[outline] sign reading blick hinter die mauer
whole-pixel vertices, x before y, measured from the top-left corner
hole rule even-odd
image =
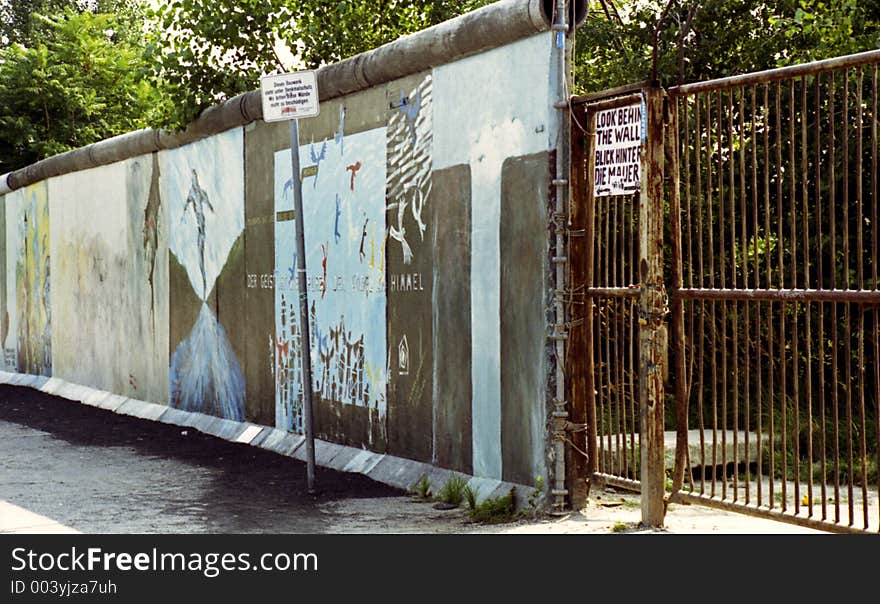
[[[295,72],[261,77],[261,96],[264,121],[269,122],[314,117],[319,114],[319,104],[316,77],[313,71]]]
[[[593,125],[595,133],[594,196],[605,196],[629,194],[640,190],[640,154],[642,131],[641,106],[637,104],[596,112]]]

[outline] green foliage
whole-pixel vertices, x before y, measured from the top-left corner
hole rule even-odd
[[[467,503],[468,510],[472,511],[476,509],[479,489],[473,489],[470,485],[466,485],[463,492],[465,499]]]
[[[465,490],[467,487],[467,481],[462,477],[457,475],[448,479],[438,494],[438,498],[443,502],[455,506],[459,506],[465,497]]]
[[[479,504],[470,510],[470,517],[475,522],[488,524],[492,524],[510,522],[516,519],[515,491],[513,487],[508,495],[490,498]]]
[[[150,14],[157,26],[146,49],[156,78],[170,90],[177,103],[156,117],[153,126],[180,130],[207,107],[231,96],[258,88],[261,74],[317,67],[372,49],[406,34],[423,29],[485,4],[490,0],[436,0],[429,2],[418,0],[212,0],[170,0]]]
[[[39,24],[39,15],[61,15],[67,10],[76,13],[84,12],[114,14],[119,21],[124,21],[130,26],[141,26],[144,16],[139,0],[0,0],[0,45],[5,46],[15,43],[28,47],[34,46],[40,42],[42,33]]]
[[[880,5],[877,1],[841,0],[719,0],[687,1],[673,2],[658,31],[657,60],[657,79],[665,86],[738,74],[877,48],[880,44]],[[593,2],[586,21],[579,28],[576,47],[576,81],[581,91],[595,91],[652,78],[653,35],[668,0],[620,0],[603,5],[618,9],[606,12],[600,3]]]
[[[113,15],[66,11],[52,18],[34,13],[32,35],[36,43],[28,48],[16,42],[0,49],[0,172],[16,169],[43,158],[143,127],[162,102],[158,92],[144,76],[145,66],[141,59],[140,33],[126,20]]]
[[[417,482],[411,487],[411,491],[419,498],[425,500],[429,498],[431,491],[431,484],[426,474],[423,474]]]
[[[529,495],[528,504],[533,513],[538,511],[539,505],[544,495],[544,478],[539,474],[536,478],[535,490]]]
[[[773,463],[773,474],[775,478],[795,481],[832,484],[837,480],[842,484],[860,485],[863,480],[869,485],[876,485],[878,478],[877,453],[878,448],[876,422],[872,416],[867,417],[864,437],[867,454],[864,464],[860,450],[863,437],[858,419],[853,416],[851,425],[847,426],[842,402],[840,406],[836,448],[838,460],[835,468],[835,427],[831,410],[827,410],[824,426],[814,409],[808,423],[806,404],[802,403],[796,412],[793,399],[786,399],[785,411],[786,439],[782,440],[779,427],[783,421],[782,412],[777,403],[774,413],[777,433],[771,456],[770,443],[764,442],[761,472],[769,476],[771,458]],[[764,426],[769,425],[769,412],[764,412]],[[852,435],[852,463],[850,463],[850,431]],[[824,459],[825,474],[821,473]],[[812,446],[812,460],[808,453]]]

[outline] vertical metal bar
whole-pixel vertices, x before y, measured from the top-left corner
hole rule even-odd
[[[313,422],[312,391],[313,387],[311,365],[310,332],[308,318],[308,300],[302,193],[301,184],[298,133],[298,122],[293,118],[290,122],[290,142],[295,221],[299,299],[301,346],[301,356],[304,409],[303,415],[307,457],[307,489],[309,493],[315,493],[315,448]]]
[[[626,421],[626,375],[627,371],[626,362],[626,356],[627,350],[625,332],[625,325],[627,321],[627,300],[621,299],[618,304],[619,310],[616,325],[618,343],[616,348],[618,356],[618,399],[620,435],[622,442],[620,476],[626,476],[627,466],[627,455],[628,451]],[[626,218],[626,198],[620,197],[620,217],[618,250],[622,260],[619,270],[619,282],[623,287],[625,280],[625,258],[623,254],[625,249],[624,235],[627,229]]]
[[[777,81],[775,98],[776,110],[776,144],[777,194],[776,204],[777,216],[778,265],[779,287],[784,289],[785,285],[783,257],[784,238],[783,225],[783,191],[784,169],[782,163],[783,130],[781,120],[781,105],[782,83]],[[782,499],[781,506],[784,513],[787,509],[787,408],[786,376],[785,342],[786,304],[784,300],[781,304],[781,314],[779,324],[780,376],[781,387],[780,398],[781,442],[782,454],[781,463]]]
[[[683,148],[685,167],[685,193],[687,210],[686,214],[687,222],[687,259],[688,281],[690,289],[694,287],[693,219],[694,210],[691,187],[692,181],[690,144],[687,133],[692,131],[694,135],[693,143],[695,152],[699,153],[698,149],[700,133],[698,128],[692,130],[689,126],[691,122],[688,98],[683,96],[684,121],[685,127]],[[690,302],[689,306],[686,342],[690,342],[690,358],[684,361],[688,361],[686,398],[689,405],[694,382],[694,361],[697,353],[694,335],[694,317],[695,303]],[[694,490],[693,464],[689,460],[690,443],[687,443],[686,450],[688,457],[687,469],[689,489]]]
[[[727,302],[721,302],[722,312],[720,319],[722,327],[721,338],[722,366],[721,379],[721,457],[722,499],[727,499],[727,437],[728,385],[727,381],[728,365],[727,326],[729,310]],[[719,260],[720,274],[720,284],[722,289],[726,288],[726,268],[725,255],[728,249],[725,237],[725,218],[724,163],[723,140],[724,108],[722,92],[718,91],[718,126],[719,134],[717,139],[718,147],[717,151],[718,167],[718,227],[720,238]],[[727,144],[732,147],[732,135],[730,121],[728,121]]]
[[[602,364],[603,375],[602,384],[602,409],[601,418],[604,441],[604,451],[603,464],[605,473],[611,473],[613,450],[611,446],[610,405],[612,377],[611,379],[609,336],[610,308],[612,300],[603,298],[602,305],[602,312],[605,318],[601,322],[600,337],[604,345],[604,352]],[[610,211],[610,197],[602,197],[602,212],[601,217],[604,224],[604,233],[600,236],[599,248],[602,260],[602,284],[611,285],[609,273],[608,254],[609,221]]]
[[[815,144],[815,160],[816,206],[815,210],[817,251],[816,257],[817,273],[817,289],[824,288],[823,249],[822,177],[822,111],[821,74],[817,74],[815,82],[816,121]],[[821,504],[822,520],[827,520],[827,471],[826,458],[827,454],[826,435],[825,370],[826,360],[824,326],[824,303],[819,303],[818,307],[819,313],[818,322],[819,334],[818,338],[819,372],[819,396],[818,403],[820,414],[820,440]]]
[[[836,140],[835,125],[836,121],[835,100],[836,75],[833,71],[830,75],[829,88],[829,124],[829,210],[830,220],[829,229],[831,282],[830,286],[832,290],[836,289],[837,281],[836,227],[836,179],[835,172],[836,150],[835,146]],[[831,345],[832,365],[831,370],[833,435],[834,493],[835,523],[840,523],[840,496],[839,417],[838,382],[838,359],[837,342],[838,320],[838,307],[837,303],[832,303],[831,338]]]
[[[638,365],[638,300],[630,299],[626,301],[629,320],[628,361],[629,380],[630,424],[628,432],[631,442],[635,443],[638,435],[638,411],[637,407],[638,395],[637,383]],[[639,229],[638,218],[635,205],[635,197],[631,197],[629,205],[630,214],[629,225],[628,250],[627,255],[629,267],[627,285],[639,282],[636,272],[636,259],[638,254],[637,241]],[[636,460],[637,449],[634,445],[630,450],[631,458],[631,470],[633,479],[638,479],[638,466]]]
[[[776,439],[774,421],[774,412],[773,395],[775,391],[774,384],[774,340],[773,303],[768,303],[767,323],[768,345],[768,388],[769,442],[770,449],[768,474],[769,488],[768,502],[771,510],[774,506],[775,466],[775,443]],[[764,200],[765,236],[769,242],[771,238],[770,183],[770,120],[769,83],[764,83],[763,90],[764,122],[763,127],[764,135],[763,139],[764,151]],[[772,288],[773,278],[771,250],[768,244],[765,255],[767,288]],[[782,246],[781,242],[777,240],[777,246]]]
[[[609,343],[612,348],[614,364],[611,372],[612,388],[612,429],[614,433],[614,471],[617,476],[622,475],[625,462],[625,450],[621,440],[621,428],[622,380],[620,357],[620,350],[621,346],[619,328],[622,310],[625,304],[622,300],[616,299],[610,302],[614,310],[612,314],[613,320],[609,319],[609,329],[612,335],[609,339]],[[610,220],[612,225],[611,230],[611,238],[609,242],[609,254],[611,261],[611,278],[610,285],[615,286],[621,285],[622,281],[619,276],[620,267],[618,261],[620,254],[619,246],[621,231],[620,221],[618,217],[618,212],[621,205],[621,198],[613,195],[610,199],[611,205]]]
[[[643,143],[642,164],[642,186],[640,202],[640,250],[639,273],[642,289],[640,299],[640,365],[639,369],[641,470],[641,508],[643,525],[653,527],[662,526],[665,512],[664,492],[665,488],[664,453],[664,409],[663,358],[665,351],[665,297],[661,287],[663,276],[662,248],[663,242],[663,179],[664,169],[663,146],[663,90],[655,88],[646,91],[645,108],[647,112],[647,141]]]
[[[569,406],[569,420],[573,423],[587,426],[585,431],[569,432],[566,450],[566,484],[564,488],[569,492],[569,505],[572,510],[581,510],[585,505],[589,495],[589,480],[592,475],[589,433],[595,426],[589,413],[589,400],[592,395],[592,365],[588,358],[593,353],[590,339],[592,335],[592,298],[580,295],[587,282],[587,273],[591,273],[591,230],[585,220],[588,206],[592,206],[593,190],[592,181],[593,171],[590,157],[593,153],[593,138],[581,124],[590,124],[586,120],[586,107],[582,106],[572,106],[571,121],[573,122],[569,181],[570,185],[570,222],[572,230],[583,230],[585,237],[570,237],[569,242],[570,277],[569,294],[570,313],[574,322],[578,317],[584,322],[584,329],[570,329],[569,352],[566,356],[568,366],[566,396]],[[582,304],[577,318],[578,303]]]
[[[849,153],[850,149],[849,134],[849,83],[850,75],[848,69],[843,69],[843,76],[842,162],[843,214],[843,233],[842,237],[843,253],[843,289],[850,289],[849,268],[849,256],[850,252],[849,237]],[[851,304],[846,303],[844,307],[845,315],[845,329],[843,333],[845,340],[846,378],[845,386],[846,392],[847,454],[848,468],[847,467],[848,525],[852,526],[854,521],[853,460],[852,403],[852,386],[851,321]]]
[[[635,443],[638,436],[638,405],[639,395],[637,382],[638,370],[638,347],[639,343],[638,332],[638,301],[630,298],[627,302],[627,311],[629,318],[629,382],[629,410],[630,424],[628,430],[630,441],[630,465],[632,469],[632,478],[637,480],[639,476],[639,468],[636,462],[636,453],[641,456]],[[638,283],[638,276],[636,272],[636,259],[638,255],[638,244],[639,220],[635,202],[637,198],[633,195],[630,199],[629,208],[629,244],[627,248],[627,254],[629,270],[627,281],[627,285]]]
[[[739,114],[740,118],[739,141],[740,152],[739,157],[740,196],[740,230],[742,257],[742,271],[743,287],[748,289],[748,244],[746,202],[747,177],[745,159],[746,143],[745,88],[739,87]],[[750,501],[749,469],[750,461],[749,441],[750,423],[750,405],[749,354],[750,339],[749,334],[750,325],[749,302],[744,302],[744,349],[745,353],[743,357],[744,382],[742,391],[744,401],[743,425],[745,433],[745,456],[744,473],[745,501],[747,505]],[[734,452],[735,464],[739,464],[738,447],[738,433],[739,423],[738,396],[735,400],[734,423]],[[738,493],[737,486],[738,470],[734,476],[734,490]],[[739,348],[735,347],[735,358],[739,359]],[[739,380],[735,379],[738,391]],[[738,333],[736,326],[734,334]]]
[[[857,160],[856,179],[857,189],[856,193],[857,201],[857,254],[858,286],[859,290],[864,290],[864,252],[863,227],[865,220],[863,205],[863,189],[862,185],[863,153],[863,70],[859,66],[857,85],[857,118],[856,122],[857,132],[857,149],[856,156]],[[863,527],[867,528],[869,519],[867,481],[868,466],[867,459],[865,395],[866,376],[865,371],[864,339],[865,323],[864,317],[865,306],[859,306],[858,353],[859,363],[858,367],[859,375],[858,383],[859,387],[860,457],[863,518]]]
[[[731,89],[728,93],[728,119],[727,123],[728,145],[730,149],[729,168],[729,185],[728,189],[729,201],[729,211],[730,245],[728,253],[730,257],[730,287],[735,289],[737,285],[736,269],[737,269],[736,249],[735,188],[734,113],[734,105],[733,100],[735,89]],[[732,408],[733,448],[733,501],[737,500],[737,431],[738,370],[738,302],[732,301],[732,354],[734,371],[731,395],[732,399]],[[726,438],[723,447],[723,454],[725,458],[725,480],[727,475],[726,453],[727,449]],[[723,435],[727,435],[727,412],[725,412],[725,427]],[[725,362],[725,380],[728,373]],[[725,351],[729,348],[725,340]],[[728,388],[724,387],[725,396]],[[726,314],[729,309],[725,308]]]
[[[762,382],[761,341],[761,306],[758,302],[755,307],[755,326],[754,330],[755,346],[755,353],[752,357],[756,364],[756,396],[757,400],[756,413],[756,472],[757,505],[761,507],[763,494],[762,475],[763,449],[762,436],[762,407],[761,403],[763,395]],[[759,259],[759,251],[758,247],[759,235],[758,183],[757,172],[758,139],[756,118],[757,114],[757,95],[756,86],[752,84],[751,89],[751,137],[752,141],[751,156],[752,194],[752,212],[754,240],[754,272],[755,288],[760,287]],[[768,253],[769,240],[765,232],[764,251]]]
[[[684,480],[685,466],[687,451],[688,420],[687,413],[687,393],[685,367],[684,317],[682,300],[675,295],[672,300],[672,335],[674,344],[675,366],[676,428],[677,433],[676,442],[672,492],[681,490]],[[679,155],[679,125],[678,98],[673,103],[670,125],[666,132],[669,152],[670,167],[669,171],[672,178],[670,202],[670,224],[672,281],[671,285],[674,295],[682,286],[682,242]]]
[[[808,210],[809,206],[808,147],[809,149],[807,118],[807,102],[808,90],[807,79],[803,77],[801,92],[801,187],[803,246],[804,276],[804,288],[811,288],[810,269],[809,237]],[[805,387],[807,458],[807,485],[808,517],[813,517],[813,475],[812,424],[812,346],[811,319],[811,302],[804,304],[806,313],[805,322],[806,355],[805,370]],[[819,191],[815,191],[818,199]]]
[[[875,63],[872,74],[871,149],[872,248],[872,273],[874,290],[880,289],[878,281],[878,229],[880,225],[878,221],[878,165],[877,161],[878,147],[878,105],[878,67]],[[880,494],[880,336],[880,327],[878,323],[880,316],[878,306],[873,306],[874,346],[874,405],[876,429],[876,441],[877,445],[876,460],[878,471],[877,490]],[[878,501],[878,531],[880,531],[880,501]]]
[[[698,237],[697,248],[698,271],[696,283],[700,286],[705,286],[706,281],[705,276],[704,254],[705,246],[703,242],[704,225],[703,220],[703,206],[707,205],[708,195],[703,196],[701,159],[703,152],[702,140],[703,136],[700,102],[700,95],[694,95],[695,131],[695,160],[696,192],[697,202],[695,208],[697,219],[697,233]],[[705,353],[695,358],[699,358],[699,376],[697,392],[697,402],[700,444],[700,495],[706,494],[706,460],[705,437],[704,402],[703,396],[705,381]],[[699,336],[701,352],[705,350],[706,331],[705,327],[706,311],[705,301],[700,301],[700,315]],[[706,139],[710,138],[707,131]]]
[[[597,308],[596,299],[591,296],[584,296],[584,306],[585,334],[584,339],[586,346],[585,386],[587,431],[587,477],[589,481],[593,474],[598,471],[598,433],[596,399],[596,378],[594,318]],[[585,288],[591,288],[594,283],[595,263],[595,223],[596,219],[594,185],[595,155],[595,136],[588,133],[585,137],[587,143],[586,156],[586,180],[588,188],[584,196],[585,246],[584,246],[586,257],[584,261],[585,271],[584,278]],[[584,124],[592,124],[592,116],[584,112]],[[595,132],[594,128],[590,131]]]
[[[611,361],[611,318],[614,302],[611,298],[603,301],[602,308],[606,318],[602,323],[604,334],[602,340],[605,344],[605,355],[601,358],[605,377],[603,381],[602,412],[603,432],[606,441],[605,452],[605,467],[608,474],[613,473],[613,456],[618,453],[611,447],[611,434],[613,427],[611,416],[611,401],[614,384]],[[600,244],[604,263],[602,282],[612,286],[611,273],[608,263],[609,247],[611,208],[611,197],[602,197],[603,217],[605,224],[605,233]]]
[[[714,244],[714,234],[715,228],[713,212],[713,187],[712,134],[713,130],[712,111],[712,95],[707,93],[706,98],[707,117],[706,121],[707,135],[707,158],[706,162],[707,180],[707,187],[706,206],[708,211],[707,224],[709,263],[709,275],[710,287],[716,287],[716,276],[714,266],[715,249]],[[715,498],[717,477],[717,461],[718,413],[717,404],[718,398],[717,387],[718,383],[717,364],[717,328],[715,310],[716,302],[712,300],[710,304],[711,314],[710,319],[712,340],[711,344],[712,362],[712,415],[713,419],[712,450],[712,473],[711,496]]]
[[[791,79],[789,87],[789,165],[791,176],[789,180],[789,190],[790,209],[789,218],[791,255],[790,266],[791,281],[790,287],[797,288],[797,236],[796,227],[797,223],[796,174],[797,174],[795,148],[796,144],[795,89],[796,81]],[[797,326],[797,319],[800,305],[795,302],[792,317],[792,393],[794,410],[793,415],[793,425],[794,504],[795,514],[799,513],[801,503],[800,498],[800,458],[799,377],[799,342]]]

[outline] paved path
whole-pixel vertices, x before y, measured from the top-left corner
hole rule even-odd
[[[75,534],[77,531],[50,518],[29,511],[6,501],[0,500],[0,534],[20,533],[31,534]]]
[[[247,445],[228,442],[189,429],[119,415],[24,388],[0,386],[0,499],[13,506],[0,508],[0,530],[32,523],[36,530],[73,530],[89,533],[321,533],[333,530],[338,521],[328,509],[339,509],[342,516],[346,510],[329,504],[352,499],[400,497],[401,492],[358,475],[318,468],[319,497],[306,494],[304,463]]]
[[[318,467],[319,497],[305,494],[305,464],[258,448],[233,443],[174,426],[121,415],[18,387],[0,386],[0,532],[175,533],[606,533],[620,530],[655,533],[783,533],[815,531],[790,525],[697,506],[673,505],[668,514],[666,531],[640,531],[636,526],[640,517],[637,495],[609,492],[592,494],[589,508],[562,518],[549,518],[498,525],[473,525],[463,510],[440,511],[425,503],[413,503],[405,494],[356,474],[343,474]]]

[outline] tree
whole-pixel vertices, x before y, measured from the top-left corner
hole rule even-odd
[[[4,47],[15,42],[30,48],[36,41],[34,19],[34,15],[57,15],[68,9],[75,12],[111,13],[130,24],[140,23],[143,19],[143,11],[138,0],[0,0],[0,42]]]
[[[880,0],[641,0],[601,0],[593,3],[586,22],[581,26],[577,37],[576,80],[580,91],[595,91],[655,77],[664,85],[722,77],[856,52],[880,47]],[[654,29],[658,29],[656,71],[654,75]]]
[[[401,36],[441,22],[490,2],[485,0],[170,0],[151,13],[157,24],[147,51],[155,76],[178,102],[154,121],[153,126],[180,129],[207,107],[231,96],[258,88],[260,75],[287,70],[318,67],[382,45]],[[291,61],[279,56],[279,48],[288,48],[294,57]]]
[[[143,34],[131,23],[114,15],[66,10],[57,16],[47,17],[34,13],[31,20],[30,47],[15,42],[0,50],[0,173],[13,170],[43,158],[145,126],[153,112],[159,110],[163,102],[158,91],[146,77],[146,64],[141,56]]]

